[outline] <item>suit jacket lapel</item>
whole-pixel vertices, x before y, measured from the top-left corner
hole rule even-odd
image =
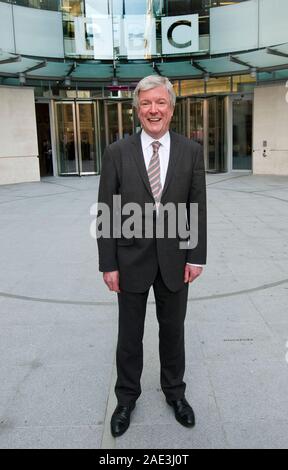
[[[141,177],[148,191],[151,195],[153,199],[153,197],[146,168],[144,158],[141,142],[141,133],[142,132],[138,133],[134,136],[134,140],[132,141],[133,145],[133,155]]]

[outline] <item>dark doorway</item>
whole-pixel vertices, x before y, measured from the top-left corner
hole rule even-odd
[[[251,98],[247,97],[241,97],[243,98],[233,100],[233,153],[232,170],[252,170],[252,138],[253,116],[253,103]]]
[[[41,177],[46,176],[53,176],[53,169],[52,150],[51,141],[50,122],[49,103],[36,103],[36,120],[37,124],[38,146],[39,155],[40,175]]]

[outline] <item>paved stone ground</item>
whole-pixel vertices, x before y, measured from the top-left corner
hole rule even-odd
[[[89,210],[97,198],[98,177],[74,178],[47,178],[38,183],[0,186],[0,448],[114,448],[137,449],[264,448],[288,448],[288,322],[287,306],[288,294],[288,177],[255,176],[243,174],[207,175],[209,211],[209,251],[208,264],[203,275],[190,287],[186,329],[186,369],[187,397],[195,409],[197,425],[193,430],[182,428],[175,420],[171,408],[166,404],[159,385],[158,334],[152,295],[148,306],[144,346],[145,358],[142,386],[143,391],[133,415],[131,426],[125,435],[115,441],[110,435],[110,417],[114,408],[115,352],[117,329],[117,308],[114,295],[107,291],[98,272],[95,242],[90,236],[89,229],[94,217]]]

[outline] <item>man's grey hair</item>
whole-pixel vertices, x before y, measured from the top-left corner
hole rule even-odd
[[[164,86],[167,90],[169,94],[171,107],[174,108],[176,103],[176,94],[172,84],[167,77],[158,76],[156,75],[152,75],[144,78],[139,82],[134,92],[133,99],[133,105],[137,110],[139,106],[139,93],[142,91],[146,91],[160,86]]]

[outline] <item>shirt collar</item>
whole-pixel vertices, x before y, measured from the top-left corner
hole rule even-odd
[[[151,142],[157,141],[161,143],[161,145],[167,148],[170,142],[170,133],[168,130],[160,139],[156,139],[147,134],[144,129],[142,129],[141,136],[142,145],[144,149],[146,149],[153,143]]]

